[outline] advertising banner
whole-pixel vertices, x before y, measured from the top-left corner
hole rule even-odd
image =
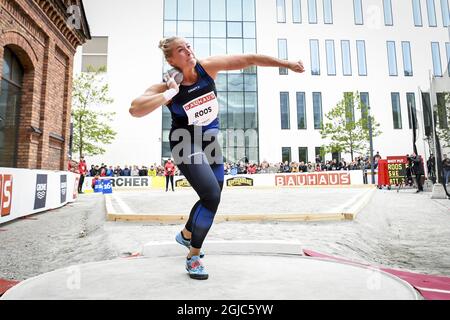
[[[60,207],[76,199],[78,179],[79,175],[71,172],[6,168],[0,167],[0,199],[1,207],[0,224],[31,214]]]

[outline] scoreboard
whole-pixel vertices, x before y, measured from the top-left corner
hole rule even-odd
[[[393,156],[389,157],[388,155],[387,160],[387,167],[389,182],[390,185],[398,185],[403,184],[406,179],[407,176],[406,171],[408,164],[407,157],[405,156]]]

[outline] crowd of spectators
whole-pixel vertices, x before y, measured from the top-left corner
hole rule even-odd
[[[249,161],[229,162],[224,163],[224,175],[245,174],[284,173],[310,172],[323,171],[358,170],[369,170],[371,166],[370,161],[368,157],[358,156],[352,161],[346,161],[345,159],[337,160],[336,159],[324,161],[317,155],[315,162],[293,161],[287,161],[275,163],[270,163],[264,160],[260,163]],[[100,165],[91,165],[86,172],[86,176],[108,176],[112,177],[123,176],[164,176],[164,165],[158,165],[155,163],[149,166],[126,165],[122,168],[121,166],[109,166],[103,163]],[[75,172],[78,170],[78,163],[72,160],[69,164],[69,170]],[[374,165],[375,169],[381,156],[377,153],[374,157]],[[175,175],[181,175],[179,169],[175,166]]]

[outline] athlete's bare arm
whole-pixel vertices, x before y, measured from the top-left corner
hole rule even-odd
[[[238,70],[246,68],[253,65],[259,66],[280,67],[284,67],[296,72],[303,73],[304,69],[302,61],[292,62],[294,61],[283,60],[269,56],[258,54],[243,54],[241,55],[235,55],[213,56],[204,59],[200,61],[203,67],[208,74],[215,79],[218,72],[229,70]]]
[[[141,117],[146,115],[152,112],[162,105],[166,104],[169,100],[166,99],[163,94],[168,88],[174,88],[178,91],[178,86],[174,81],[167,84],[163,83],[153,85],[146,90],[142,95],[135,99],[133,101],[129,110],[130,114],[135,117]]]

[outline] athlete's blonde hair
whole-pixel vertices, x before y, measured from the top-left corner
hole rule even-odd
[[[166,59],[171,57],[172,53],[172,43],[177,40],[183,39],[183,38],[175,36],[170,37],[166,38],[165,38],[159,41],[159,48],[162,50],[164,55]]]

